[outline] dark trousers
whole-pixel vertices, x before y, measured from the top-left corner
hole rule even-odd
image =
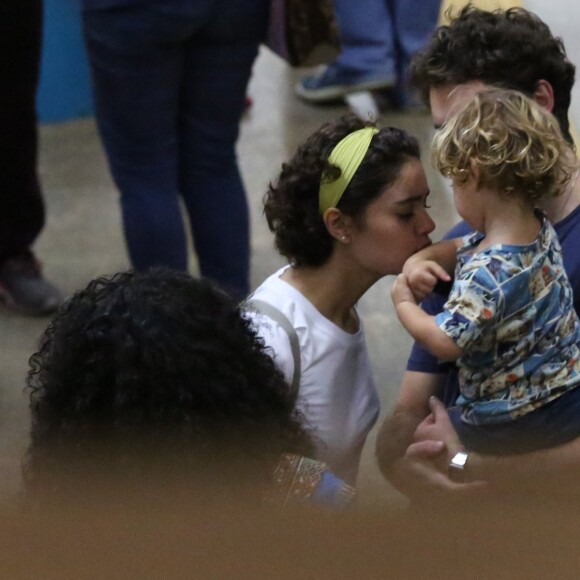
[[[249,223],[247,202],[237,163],[235,148],[247,85],[259,45],[265,35],[269,5],[269,0],[160,0],[142,4],[83,12],[84,26],[94,89],[96,116],[113,177],[120,191],[124,230],[131,261],[138,270],[160,265],[183,270],[187,267],[186,229],[180,211],[180,200],[185,206],[202,275],[215,280],[241,298],[248,293],[249,255]]]
[[[0,5],[0,244],[0,265],[7,259],[28,249],[32,244],[44,225],[45,213],[37,173],[37,152],[36,93],[38,83],[42,34],[42,0],[1,0]]]
[[[505,455],[525,453],[558,446],[568,442],[580,436],[580,386],[577,386],[554,400],[516,419],[495,424],[472,425],[461,421],[462,406],[455,406],[448,409],[451,420],[461,441],[468,450],[478,452],[482,454]]]

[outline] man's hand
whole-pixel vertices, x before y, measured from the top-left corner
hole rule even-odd
[[[390,479],[397,489],[415,503],[419,504],[423,503],[432,507],[436,505],[444,505],[464,500],[481,493],[486,487],[485,482],[456,483],[449,478],[446,469],[442,470],[437,466],[442,464],[441,458],[446,457],[446,448],[441,441],[426,440],[411,444],[407,450],[404,457],[397,461],[393,468]]]
[[[442,402],[433,395],[429,400],[429,405],[431,412],[418,426],[415,431],[413,439],[415,443],[434,441],[439,441],[446,448],[445,469],[448,464],[449,460],[459,451],[464,449],[451,421],[448,413]]]
[[[429,398],[429,405],[431,412],[417,427],[413,436],[414,441],[407,449],[405,455],[398,463],[396,467],[397,473],[392,479],[399,491],[416,501],[455,501],[481,492],[487,486],[486,482],[478,481],[467,483],[455,483],[448,476],[448,465],[451,458],[463,448],[444,406],[435,396]]]
[[[448,503],[457,499],[470,496],[477,493],[477,498],[481,497],[482,484],[459,484],[451,481],[447,475],[447,450],[443,442],[436,440],[420,441],[414,442],[414,434],[418,426],[433,409],[430,404],[430,395],[442,391],[444,384],[444,375],[410,371],[406,371],[394,411],[384,422],[378,434],[376,452],[379,465],[383,474],[399,492],[416,502],[427,504],[435,502]],[[439,469],[435,463],[441,464]]]

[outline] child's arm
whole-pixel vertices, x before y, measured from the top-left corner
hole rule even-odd
[[[460,357],[463,353],[462,349],[437,326],[434,316],[430,316],[417,305],[416,300],[409,286],[405,275],[401,274],[397,278],[392,288],[391,294],[397,315],[403,325],[415,340],[424,346],[434,355],[443,360],[454,360]]]
[[[438,280],[449,282],[455,269],[457,249],[462,246],[462,237],[449,240],[445,240],[432,245],[412,255],[405,263],[402,270],[417,302],[421,301],[428,294],[432,291]]]

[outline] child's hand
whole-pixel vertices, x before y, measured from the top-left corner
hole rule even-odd
[[[411,258],[405,262],[403,269],[403,273],[406,277],[407,283],[415,298],[416,302],[422,301],[433,289],[439,280],[446,281],[450,281],[451,277],[438,263],[432,260],[416,259]]]
[[[411,302],[415,305],[417,302],[409,286],[405,274],[400,274],[396,278],[391,290],[391,297],[394,305],[396,306],[401,303],[406,302]]]

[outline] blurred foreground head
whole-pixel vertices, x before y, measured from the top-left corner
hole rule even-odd
[[[39,351],[32,356],[27,385],[30,391],[32,420],[31,443],[23,469],[27,493],[46,492],[64,496],[90,494],[100,491],[133,493],[195,488],[254,489],[259,496],[270,482],[273,468],[282,452],[308,452],[309,443],[301,428],[284,380],[234,302],[208,282],[194,279],[185,274],[161,269],[143,273],[129,272],[96,279],[63,306],[42,337]]]

